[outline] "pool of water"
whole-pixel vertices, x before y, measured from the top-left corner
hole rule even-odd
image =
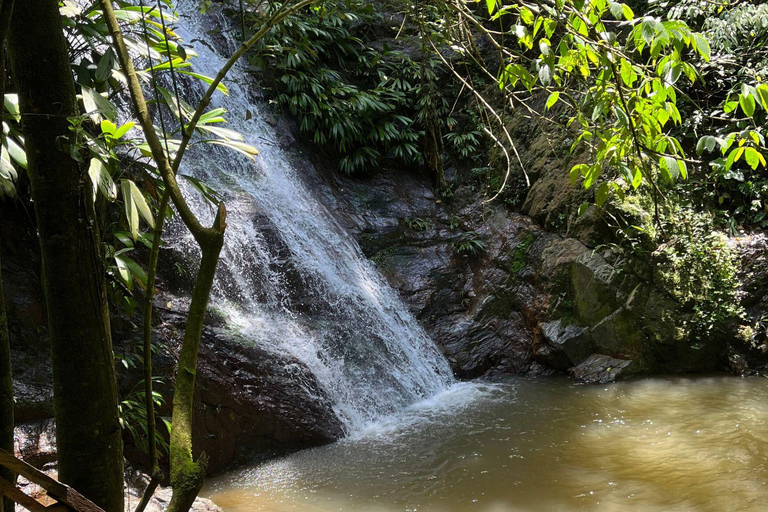
[[[260,511],[481,511],[485,512],[598,510],[605,511],[661,511],[679,510],[716,511],[768,510],[768,380],[761,378],[739,378],[728,376],[644,378],[596,387],[576,385],[566,378],[514,379],[495,384],[467,383],[458,385],[439,396],[377,422],[339,442],[225,474],[210,481],[203,492],[227,512]]]

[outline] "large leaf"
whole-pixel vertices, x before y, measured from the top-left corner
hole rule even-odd
[[[155,224],[153,215],[143,195],[134,182],[128,179],[123,179],[121,182],[121,187],[125,208],[126,217],[128,222],[132,238],[135,242],[138,237],[139,219],[139,215],[145,220],[150,227],[154,228]]]
[[[133,283],[132,274],[125,258],[121,255],[116,255],[115,258],[116,266],[118,270],[118,275],[120,279],[127,288],[131,291]]]
[[[17,122],[21,120],[18,95],[9,93],[4,95],[4,105],[5,109],[10,115],[13,120]]]
[[[127,269],[136,282],[140,285],[142,289],[146,289],[147,283],[147,276],[145,270],[135,261],[122,254],[114,257],[117,263],[118,261],[118,268],[120,268],[122,273],[122,269]]]
[[[255,156],[259,154],[259,151],[254,147],[244,143],[236,141],[228,140],[207,140],[206,142],[221,145],[235,150],[243,154],[253,160]]]
[[[111,202],[117,200],[117,188],[107,168],[99,158],[92,158],[90,162],[89,171],[89,176],[93,185],[93,196],[95,201],[98,190]]]
[[[213,79],[209,77],[196,73],[189,71],[185,71],[183,70],[178,72],[181,73],[186,74],[196,78],[210,85],[213,83]],[[223,83],[219,82],[217,85],[216,89],[226,95],[228,95],[228,89]]]
[[[99,61],[99,63],[95,72],[95,76],[96,80],[100,82],[104,82],[110,78],[113,66],[115,62],[115,54],[110,46],[104,54]]]
[[[4,151],[7,151],[13,161],[15,161],[18,165],[24,169],[27,169],[28,166],[27,161],[27,157],[24,148],[15,141],[12,137],[9,136],[4,138],[3,143]]]
[[[215,126],[202,125],[198,125],[198,128],[205,130],[218,136],[224,139],[229,140],[243,141],[243,136],[238,132],[233,130]]]
[[[178,176],[180,176],[190,183],[191,186],[205,198],[212,203],[217,205],[221,202],[221,197],[218,193],[203,182],[193,177],[181,174]]]
[[[113,122],[117,119],[117,109],[109,100],[94,90],[82,84],[82,98],[86,112],[92,119],[94,123],[99,124],[105,118]]]

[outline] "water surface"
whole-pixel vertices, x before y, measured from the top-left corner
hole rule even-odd
[[[601,386],[579,386],[564,378],[540,379],[515,379],[499,384],[459,384],[439,396],[370,425],[340,442],[233,472],[211,481],[204,492],[227,512],[262,511],[522,511],[621,510],[652,511],[686,510],[707,511],[767,510],[768,383],[765,379],[714,376],[642,379]]]

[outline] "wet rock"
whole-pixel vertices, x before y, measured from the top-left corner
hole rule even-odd
[[[150,481],[149,476],[128,466],[127,465],[125,474],[126,480],[124,508],[125,512],[133,512],[139,504]],[[165,487],[159,486],[155,491],[145,510],[149,512],[162,512],[167,510],[169,504],[172,496],[172,489]],[[191,512],[221,512],[221,509],[213,501],[201,497],[197,497],[191,508]]]
[[[41,468],[48,464],[56,461],[57,455],[55,428],[55,423],[53,419],[49,419],[41,421],[24,423],[16,426],[14,432],[14,450],[17,457],[38,468]]]
[[[534,346],[534,355],[545,364],[560,370],[565,370],[580,363],[589,357],[592,353],[591,341],[586,327],[575,325],[567,325],[560,319],[543,323],[539,331],[544,342]]]
[[[686,334],[691,314],[654,280],[652,261],[629,257],[604,242],[605,224],[596,210],[579,217],[571,206],[583,193],[570,185],[567,169],[554,166],[556,159],[544,158],[543,134],[535,134],[523,158],[532,163],[534,184],[522,209],[551,229],[567,233],[567,237],[543,230],[533,219],[496,203],[483,204],[484,197],[473,192],[470,186],[459,184],[450,202],[435,198],[431,182],[415,173],[390,170],[359,179],[344,177],[332,172],[316,177],[317,188],[345,226],[357,236],[364,251],[397,290],[449,360],[457,378],[491,377],[506,373],[540,373],[564,371],[585,361],[593,353],[631,362],[622,374],[710,371],[726,367],[725,345],[718,341],[702,345],[692,342]],[[475,253],[459,250],[460,243],[475,239],[484,246]]]
[[[145,510],[148,512],[163,512],[168,509],[172,495],[172,489],[164,487],[159,487],[154,494]],[[222,509],[215,504],[212,500],[205,498],[197,497],[189,512],[221,512]],[[124,512],[133,512],[142,498],[132,489],[128,489],[126,493]]]
[[[578,381],[585,383],[595,384],[596,383],[603,384],[615,381],[633,361],[618,359],[602,354],[593,354],[580,364],[574,367],[569,370],[570,374]]]
[[[308,368],[299,361],[285,355],[268,351],[234,331],[218,327],[205,327],[201,341],[195,393],[194,446],[196,453],[205,452],[209,457],[209,474],[214,474],[234,465],[307,447],[329,443],[343,436],[343,427],[332,408],[332,404]],[[182,312],[161,310],[156,342],[165,349],[167,357],[158,361],[158,373],[166,375],[166,383],[171,380],[187,317]],[[166,402],[170,404],[172,388],[160,387],[160,391],[166,395]]]

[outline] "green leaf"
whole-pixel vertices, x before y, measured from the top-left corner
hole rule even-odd
[[[5,137],[3,141],[3,148],[18,165],[24,169],[27,169],[28,166],[26,153],[24,149],[11,137]]]
[[[620,75],[625,85],[631,88],[636,79],[636,74],[630,62],[622,58],[620,68]]]
[[[726,101],[726,102],[723,107],[723,111],[727,114],[732,112],[738,107],[739,103],[740,102],[733,100],[729,100],[731,101]]]
[[[253,160],[255,156],[259,154],[259,151],[254,147],[250,145],[240,142],[231,140],[209,140],[205,142],[221,145],[235,150],[243,154]]]
[[[137,262],[132,259],[122,255],[114,257],[116,260],[121,259],[122,263],[130,272],[133,277],[138,282],[142,289],[146,290],[147,282],[147,276],[144,270]]]
[[[215,123],[226,122],[226,120],[223,116],[227,111],[223,108],[216,108],[202,114],[199,119],[197,125],[202,124]]]
[[[93,186],[93,197],[95,201],[98,190],[111,202],[117,200],[117,188],[108,170],[101,160],[97,158],[92,158],[90,162],[88,173]]]
[[[597,206],[602,206],[608,198],[609,192],[609,184],[606,182],[602,182],[598,187],[595,196]]]
[[[193,177],[181,174],[179,175],[189,182],[191,186],[205,198],[212,203],[217,205],[221,202],[221,197],[218,193],[203,182]]]
[[[761,101],[763,108],[768,112],[768,85],[762,84],[757,87],[757,91]]]
[[[99,82],[105,82],[110,78],[112,70],[115,60],[115,54],[110,46],[99,61],[99,63],[95,72],[95,79]]]
[[[748,117],[752,117],[755,111],[755,99],[749,94],[746,95],[742,94],[739,97],[739,103],[743,111]]]
[[[634,19],[634,14],[632,10],[628,5],[624,4],[622,4],[622,8],[624,16],[627,21],[632,21],[630,20]]]
[[[21,119],[19,103],[18,94],[13,93],[9,93],[4,95],[4,106],[14,121],[19,122]]]
[[[706,62],[709,62],[711,57],[711,49],[709,44],[707,40],[703,35],[699,33],[695,33],[693,36],[694,47],[699,53]]]
[[[758,151],[751,147],[747,147],[744,152],[744,156],[747,163],[753,170],[756,170],[760,163],[759,155]]]
[[[120,139],[136,124],[132,122],[127,122],[115,130],[114,134],[113,135],[114,139]]]
[[[585,176],[589,168],[588,164],[578,164],[574,165],[570,171],[570,181],[572,185],[576,183],[580,176]]]
[[[548,110],[552,108],[557,102],[559,98],[560,94],[560,92],[556,91],[552,93],[551,93],[546,103],[546,109]]]
[[[118,270],[118,275],[120,279],[130,291],[132,289],[133,281],[131,272],[129,267],[124,257],[120,256],[115,256],[115,260],[116,266]]]
[[[623,4],[615,2],[609,2],[610,8],[611,13],[615,19],[620,20],[623,18]]]
[[[595,164],[596,165],[588,166],[587,172],[585,176],[584,187],[586,189],[590,188],[596,181],[599,177],[603,168],[599,165]]]
[[[666,156],[662,158],[661,165],[662,169],[667,171],[666,177],[671,181],[677,179],[680,175],[678,160],[672,157]]]
[[[647,17],[642,20],[641,30],[643,40],[648,44],[652,42],[656,34],[656,28],[655,30],[656,20],[650,17]]]
[[[486,3],[488,10],[489,15],[492,15],[496,8],[496,0],[486,0]]]
[[[110,135],[114,134],[115,131],[117,127],[116,124],[106,119],[102,121],[100,125],[102,133],[108,134]]]
[[[213,79],[209,77],[196,73],[189,71],[181,70],[177,72],[192,76],[210,85],[213,83]],[[216,87],[216,90],[228,96],[228,89],[223,83],[219,82]]]
[[[705,150],[709,152],[715,151],[714,150],[717,145],[717,139],[710,135],[705,135],[704,137],[700,138],[698,143],[696,145],[696,154],[701,155]]]
[[[151,228],[155,227],[154,218],[148,205],[143,195],[134,182],[128,179],[122,179],[121,184],[122,195],[125,205],[125,211],[132,238],[135,242],[138,238],[139,218],[140,214]]]
[[[630,120],[625,110],[618,105],[614,107],[614,113],[622,126],[627,129],[631,128]]]
[[[114,122],[117,116],[117,108],[106,98],[94,90],[82,84],[82,99],[86,112],[92,119],[95,124],[99,124],[105,118]]]
[[[578,217],[581,217],[589,208],[590,204],[586,202],[583,202],[579,207],[577,214]]]
[[[198,126],[199,129],[212,133],[226,140],[230,140],[243,141],[243,136],[239,132],[232,130],[216,126],[211,126],[203,124]]]

